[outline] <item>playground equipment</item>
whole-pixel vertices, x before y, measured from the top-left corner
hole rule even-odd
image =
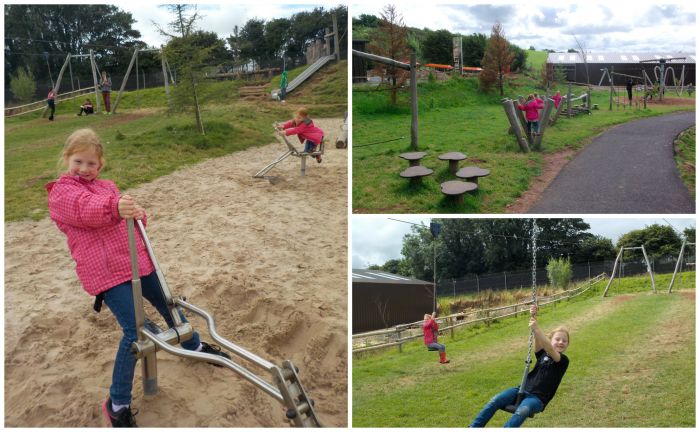
[[[670,294],[672,290],[678,272],[682,265],[682,261],[684,261],[684,253],[686,245],[691,246],[695,246],[695,243],[688,242],[686,238],[684,238],[681,247],[676,263],[671,281],[669,285],[668,292]],[[687,262],[687,265],[694,265],[694,262],[692,263]]]
[[[542,121],[542,119],[549,119],[554,104],[551,99],[545,97],[545,107],[540,117],[539,128],[539,132],[535,134],[530,134],[526,133],[526,120],[522,111],[517,107],[525,103],[524,97],[520,96],[517,101],[506,98],[501,101],[510,124],[511,129],[514,133],[520,147],[524,152],[528,152],[532,149],[541,150],[541,143],[549,121]]]
[[[324,36],[327,55],[321,57],[317,60],[302,73],[289,83],[286,89],[286,93],[289,94],[316,72],[329,62],[333,60],[340,60],[339,36],[338,31],[337,17],[336,14],[332,14],[333,32],[328,32],[328,28]],[[276,89],[271,92],[271,96],[273,100],[278,100],[278,97],[280,90]],[[334,39],[334,53],[331,55],[330,48],[330,39]]]
[[[172,73],[166,59],[162,49],[135,49],[125,75],[122,81],[120,89],[113,107],[112,108],[112,114],[116,113],[118,106],[134,64],[136,64],[136,70],[137,90],[139,81],[138,74],[138,58],[140,52],[159,52],[161,56],[161,64],[164,81],[164,85],[167,101],[170,106],[170,99],[169,82],[175,83],[172,77]],[[169,76],[167,72],[170,72]]]
[[[625,247],[621,248],[616,258],[610,278],[606,287],[603,294],[603,297],[606,297],[609,289],[615,277],[616,271],[618,271],[618,264],[620,264],[619,270],[621,273],[622,265],[622,261],[623,255],[625,250],[641,250],[646,264],[647,272],[649,273],[651,281],[654,294],[657,294],[656,287],[654,277],[651,265],[646,252],[644,245],[637,247]]]
[[[252,177],[257,178],[264,178],[267,173],[284,160],[290,156],[300,157],[301,161],[300,176],[305,176],[306,166],[306,158],[309,156],[315,157],[324,155],[325,141],[325,137],[319,145],[317,150],[312,152],[301,152],[294,147],[289,141],[285,135],[280,135],[286,145],[288,150],[277,158],[275,160],[259,171]],[[277,128],[278,123],[273,123],[273,127],[275,131],[275,135],[279,136]]]
[[[687,57],[670,57],[665,59],[661,58],[654,60],[643,60],[639,63],[659,63],[654,68],[655,81],[652,83],[645,71],[643,71],[646,78],[653,87],[654,83],[659,83],[659,100],[662,100],[665,92],[666,82],[669,71],[671,72],[673,78],[674,86],[676,89],[678,95],[682,94],[684,88],[685,72],[685,65],[682,66],[681,75],[681,87],[679,92],[677,85],[677,80],[672,66],[666,66],[666,63],[675,60],[685,60]]]
[[[141,221],[136,221],[144,243],[155,268],[162,292],[174,324],[172,328],[163,331],[155,324],[146,319],[143,304],[141,283],[139,275],[134,219],[127,219],[127,225],[132,271],[132,284],[137,332],[138,339],[133,344],[132,348],[137,358],[141,359],[143,386],[145,395],[154,395],[158,393],[156,351],[162,350],[173,355],[216,364],[230,369],[287,407],[286,418],[296,427],[322,427],[314,410],[314,402],[309,398],[300,381],[297,368],[288,359],[279,367],[218,335],[212,315],[180,298],[176,298],[172,296],[152,249],[151,245]],[[193,330],[189,323],[183,323],[180,317],[179,308],[184,308],[205,319],[211,337],[223,347],[245,360],[269,372],[274,380],[274,385],[256,375],[233,361],[220,356],[182,349],[173,346],[192,338]]]
[[[347,124],[348,114],[346,110],[343,126],[341,124],[341,131],[337,138],[336,137],[335,145],[337,149],[347,148],[348,142],[348,122]]]
[[[506,406],[503,410],[514,414],[524,397],[525,387],[527,382],[527,378],[532,360],[532,350],[535,337],[534,331],[532,329],[530,332],[527,357],[526,358],[524,372],[518,392],[515,404]],[[539,230],[535,219],[532,219],[533,227],[531,239],[532,263],[532,304],[537,306],[537,292],[536,269],[537,237],[539,233]],[[532,413],[528,416],[533,419],[534,413]]]

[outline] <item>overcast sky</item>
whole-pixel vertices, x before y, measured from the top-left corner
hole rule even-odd
[[[509,40],[524,49],[534,46],[537,50],[550,49],[561,51],[576,47],[575,35],[587,51],[600,52],[650,52],[667,53],[680,52],[695,53],[696,15],[694,1],[672,4],[668,2],[652,2],[647,0],[629,1],[589,1],[573,3],[566,1],[539,0],[508,4],[497,1],[486,4],[475,2],[463,2],[468,4],[444,4],[427,7],[425,2],[379,2],[353,3],[350,10],[351,16],[356,17],[363,13],[379,16],[384,5],[394,3],[407,26],[435,30],[444,29],[464,35],[475,33],[490,34],[493,25],[497,20],[501,23]]]
[[[388,259],[400,259],[403,236],[411,231],[411,224],[389,219],[391,217],[403,221],[422,224],[429,226],[430,218],[410,215],[389,216],[385,215],[353,215],[351,219],[352,225],[352,268],[366,268],[372,264],[384,264]],[[695,219],[691,218],[666,218],[660,218],[583,218],[591,227],[589,232],[609,238],[615,243],[621,235],[633,230],[642,228],[654,224],[666,225],[667,220],[676,230],[681,231],[686,228],[695,226]]]
[[[294,4],[265,0],[266,1],[227,3],[222,2],[203,3],[197,4],[198,11],[203,18],[198,22],[198,28],[203,30],[216,32],[220,38],[226,38],[232,34],[234,26],[243,27],[248,20],[255,18],[267,21],[278,18],[290,18],[293,14],[303,11],[310,11],[317,7],[323,7],[329,9],[343,2],[334,2],[300,3]],[[114,2],[121,10],[131,13],[136,22],[133,27],[141,32],[141,40],[153,46],[159,46],[167,40],[161,36],[153,24],[155,22],[167,30],[167,24],[173,20],[173,16],[165,7],[160,7],[154,2]]]

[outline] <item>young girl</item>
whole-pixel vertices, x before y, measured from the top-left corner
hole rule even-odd
[[[108,77],[107,72],[103,70],[101,73],[101,79],[99,85],[103,100],[104,104],[104,110],[105,108],[104,114],[110,114],[111,109],[110,102],[110,96],[111,92],[112,82],[110,77]]]
[[[530,94],[527,99],[524,105],[518,105],[519,109],[526,112],[526,125],[527,133],[530,134],[532,133],[537,134],[539,130],[539,114],[538,110],[544,108],[543,104],[539,103],[533,94]]]
[[[431,348],[439,351],[440,363],[448,363],[450,362],[447,358],[446,360],[445,345],[438,343],[438,331],[439,327],[435,319],[435,311],[432,315],[428,314],[424,314],[424,322],[422,326],[424,337],[424,343],[429,349]]]
[[[563,354],[569,344],[569,331],[564,327],[556,327],[548,338],[539,327],[536,319],[537,307],[532,305],[529,325],[535,336],[535,351],[537,360],[534,369],[528,373],[523,398],[512,417],[505,423],[504,427],[520,427],[530,415],[543,411],[554,396],[569,364],[569,358]],[[499,409],[515,404],[519,388],[515,386],[500,393],[491,399],[473,421],[470,427],[484,427],[495,413]]]
[[[319,128],[315,126],[313,122],[308,116],[307,109],[302,107],[297,110],[293,119],[283,124],[278,126],[279,133],[287,135],[298,135],[299,140],[304,146],[304,152],[307,153],[313,152],[322,141],[325,133]],[[321,155],[316,155],[317,163],[321,163],[322,159]]]
[[[122,328],[123,334],[116,355],[109,396],[102,406],[103,412],[113,427],[136,427],[130,407],[133,377],[137,359],[131,351],[131,345],[137,338],[131,281],[132,277],[126,223],[125,218],[139,219],[146,223],[146,212],[129,195],[121,195],[113,181],[97,179],[105,163],[103,147],[97,134],[90,129],[81,129],[72,133],[67,139],[61,158],[67,170],[59,179],[46,185],[50,217],[66,236],[71,254],[76,263],[76,272],[86,292],[93,296],[101,296]],[[141,278],[143,295],[161,314],[169,326],[173,324],[152,263],[143,241],[137,241],[139,274]],[[183,348],[231,358],[217,347],[200,341],[195,331],[191,340],[182,343]],[[96,311],[100,303],[96,302]],[[185,323],[185,316],[180,314]]]
[[[562,99],[562,97],[560,93],[560,91],[557,91],[553,97],[552,95],[552,99],[554,102],[554,107],[558,109]]]

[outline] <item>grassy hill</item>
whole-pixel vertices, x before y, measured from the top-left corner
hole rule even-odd
[[[57,104],[56,119],[53,123],[35,113],[5,120],[5,221],[29,218],[40,219],[47,214],[44,184],[57,176],[61,169],[57,163],[66,137],[77,128],[92,127],[99,133],[105,145],[107,164],[100,176],[113,180],[123,189],[138,185],[202,160],[273,142],[271,125],[273,121],[290,119],[297,106],[307,106],[312,117],[342,117],[347,110],[347,61],[325,67],[289,96],[285,105],[271,100],[249,102],[238,100],[238,89],[246,83],[239,81],[210,82],[202,86],[202,113],[206,136],[199,135],[194,125],[194,115],[187,113],[167,113],[164,88],[154,88],[124,94],[116,115],[99,115],[76,117],[79,103],[70,101]],[[113,103],[117,98],[113,92]],[[301,73],[295,70],[289,74]]]
[[[546,156],[564,150],[578,151],[600,133],[614,125],[645,117],[654,116],[681,110],[695,110],[694,99],[687,99],[687,104],[650,104],[647,109],[625,106],[614,101],[613,109],[609,110],[609,90],[603,89],[592,92],[592,102],[601,106],[594,114],[561,119],[544,134],[542,152],[521,153],[514,136],[507,133],[509,126],[498,91],[487,93],[479,91],[477,78],[449,78],[444,81],[427,80],[418,85],[418,126],[419,150],[429,154],[421,163],[435,171],[419,188],[412,186],[398,175],[408,165],[398,155],[410,150],[410,132],[411,122],[409,96],[407,89],[400,91],[398,106],[390,106],[388,92],[369,84],[353,85],[353,208],[355,213],[501,213],[523,193],[541,172]],[[458,150],[469,157],[461,165],[476,165],[491,170],[491,175],[479,181],[479,193],[465,197],[465,204],[458,206],[447,202],[440,191],[440,183],[455,178],[447,171],[447,164],[436,159],[439,154]],[[539,83],[539,69],[547,53],[528,51],[528,62],[533,68],[522,74],[515,74],[508,78],[503,95],[511,98],[535,92],[545,94]],[[585,90],[581,87],[573,87],[577,97]],[[551,90],[566,93],[564,85]]]
[[[600,296],[605,285],[599,284],[597,290],[583,298],[541,308],[539,323],[545,331],[559,325],[567,325],[571,332],[571,344],[566,353],[570,360],[570,365],[555,397],[545,411],[526,421],[525,427],[694,427],[695,420],[695,275],[684,274],[683,290],[668,294],[661,288],[658,294],[651,294],[649,278],[626,278],[615,282],[607,299]],[[392,349],[379,354],[359,355],[353,359],[353,427],[466,427],[490,398],[505,388],[518,386],[522,375],[529,331],[526,317],[506,318],[487,327],[470,327],[456,332],[454,339],[442,336],[451,364],[439,365],[437,353],[426,351],[421,341],[404,345],[402,353]],[[499,411],[488,425],[501,428],[510,414]],[[657,287],[668,287],[670,275],[658,275]]]

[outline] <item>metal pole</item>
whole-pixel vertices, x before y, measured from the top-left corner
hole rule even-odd
[[[169,80],[168,75],[166,70],[166,66],[164,54],[164,53],[162,49],[160,50],[161,56],[161,61],[163,76],[166,95],[168,106],[170,106],[170,101]]]
[[[649,261],[644,245],[642,245],[641,248],[645,259],[647,264],[647,267],[651,280],[653,291],[655,294],[657,293],[653,274],[653,270]]]
[[[55,104],[58,104],[58,100],[57,100],[59,93],[62,77],[67,66],[70,62],[71,54],[68,54],[64,63],[60,71],[55,84],[53,85],[53,89],[56,97]],[[42,112],[42,117],[45,116],[49,106],[45,106]]]
[[[129,76],[135,61],[138,54],[138,49],[135,49],[125,75],[122,81],[122,84],[116,101],[112,110],[112,114],[115,114],[119,103],[127,82]]]
[[[606,297],[609,289],[615,276],[615,272],[617,268],[618,264],[623,252],[624,248],[621,248],[615,260],[612,272],[610,278],[606,287],[603,294],[603,297]]]
[[[97,74],[96,69],[96,63],[94,58],[94,54],[93,50],[90,50],[90,58],[93,80],[95,93],[96,103],[95,107],[96,107],[95,113],[99,113],[101,105],[100,104],[100,96],[98,86]]]
[[[132,291],[138,342],[143,344],[147,339],[143,332],[145,320],[143,302],[141,281],[140,279],[134,225],[134,219],[130,217],[127,221],[127,229],[130,254],[132,277]],[[142,367],[142,379],[145,394],[150,395],[157,394],[158,390],[157,377],[157,369],[156,352],[154,351],[146,355],[141,359]]]
[[[686,244],[687,239],[683,239],[682,245],[680,251],[675,267],[673,275],[668,289],[668,293],[670,294],[675,281],[676,276],[678,272],[681,261],[684,251]]]

